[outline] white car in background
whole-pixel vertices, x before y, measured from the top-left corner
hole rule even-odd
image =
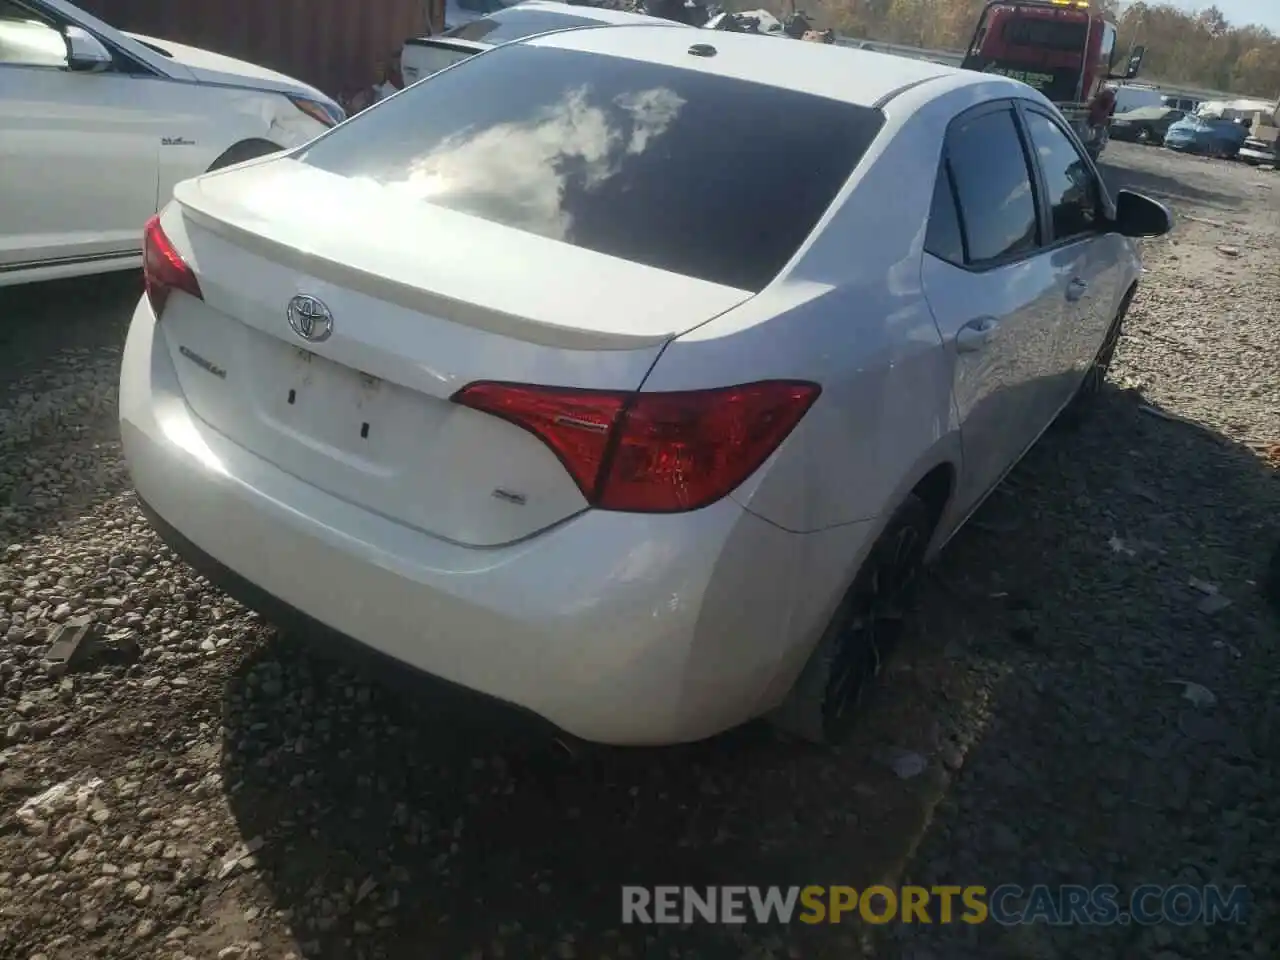
[[[454,64],[490,48],[489,44],[443,36],[428,36],[407,39],[401,54],[400,65],[401,74],[405,87],[430,76]]]
[[[446,0],[445,7],[445,30],[449,30],[489,15],[511,6],[520,0]]]
[[[306,143],[345,118],[340,106],[320,91],[276,72],[196,48],[121,32],[62,0],[0,0],[0,286],[135,267],[141,263],[142,226],[170,197],[175,183],[209,170]]]
[[[406,86],[440,71],[454,63],[497,45],[549,32],[591,26],[618,25],[648,25],[692,28],[676,22],[626,11],[545,0],[526,0],[517,4],[506,6],[447,30],[438,37],[420,37],[407,40],[401,54],[401,73]]]

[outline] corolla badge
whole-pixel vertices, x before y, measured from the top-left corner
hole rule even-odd
[[[290,328],[301,338],[309,342],[323,342],[330,337],[333,331],[333,317],[329,308],[317,298],[307,295],[297,295],[290,300],[287,307],[287,315]]]

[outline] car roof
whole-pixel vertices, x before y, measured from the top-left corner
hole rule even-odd
[[[1027,90],[1022,84],[991,74],[964,71],[941,64],[840,46],[779,39],[772,36],[636,25],[606,28],[581,27],[544,34],[515,42],[532,45],[621,57],[710,73],[804,92],[862,106],[879,106],[901,90],[941,78],[950,79],[945,88],[1005,81],[1014,96]],[[690,53],[695,45],[715,52]]]
[[[597,6],[572,4],[551,0],[522,0],[522,2],[485,15],[485,19],[503,19],[504,14],[512,12],[542,12],[558,14],[597,21],[602,24],[645,24],[655,26],[688,26],[686,25],[639,13]]]

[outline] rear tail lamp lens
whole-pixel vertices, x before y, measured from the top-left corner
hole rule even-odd
[[[797,381],[764,381],[737,386],[699,391],[636,393],[569,389],[495,382],[472,383],[453,396],[455,402],[502,418],[534,434],[557,455],[592,506],[613,511],[661,513],[697,510],[724,497],[751,475],[777,449],[820,395],[819,385]]]
[[[197,299],[203,299],[195,273],[178,252],[161,228],[158,216],[153,216],[144,227],[143,248],[143,268],[146,293],[155,314],[159,318],[172,291],[180,290]]]

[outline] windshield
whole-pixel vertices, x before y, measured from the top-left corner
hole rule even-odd
[[[1079,55],[1084,48],[1087,40],[1088,20],[1069,20],[1024,16],[1016,16],[1002,19],[999,34],[1000,46],[1036,48],[1048,52],[1066,52]]]
[[[550,11],[521,9],[513,7],[459,26],[445,32],[442,36],[486,43],[496,45],[546,32],[600,24],[599,20]]]
[[[835,198],[884,123],[879,110],[710,73],[625,58],[519,44],[496,48],[412,87],[318,139],[297,156],[300,161],[345,177],[371,180],[413,201],[436,205],[614,257],[756,293],[772,280],[798,249]]]

